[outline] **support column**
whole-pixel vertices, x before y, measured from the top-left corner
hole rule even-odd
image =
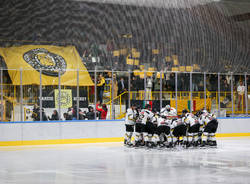
[[[220,73],[218,73],[218,117],[220,117]]]
[[[234,116],[234,101],[233,88],[233,76],[231,72],[231,93],[232,107],[232,115],[230,116]]]
[[[192,113],[193,109],[192,95],[192,72],[190,72],[190,113]]]
[[[95,115],[95,119],[97,119],[96,114],[97,110],[96,110],[97,96],[97,76],[96,71],[97,73],[96,68],[95,66],[94,75],[94,80],[95,84],[94,89],[95,92],[94,103]]]
[[[175,100],[177,115],[178,113],[178,95],[177,97],[178,93],[178,86],[177,79],[178,81],[177,74],[179,73],[175,72]]]
[[[245,112],[246,110],[245,114],[248,115],[248,90],[247,85],[248,87],[247,82],[247,75],[245,72]]]
[[[5,106],[4,108],[3,97],[3,68],[0,68],[0,84],[1,90],[0,88],[1,92],[1,107],[0,105],[1,112],[0,110],[1,114],[1,121],[4,121],[4,113],[3,115],[4,110]]]
[[[42,70],[40,69],[39,73],[40,71],[40,78],[39,93],[39,103],[40,111],[39,109],[40,117],[40,121],[42,121],[42,106],[43,108],[42,103]]]
[[[128,79],[128,108],[132,107],[131,106],[131,101],[130,103],[131,95],[131,72],[129,69],[128,74],[129,74]]]
[[[208,109],[206,107],[206,99],[207,97],[206,94],[207,96],[206,91],[206,72],[204,72],[204,109]]]
[[[160,111],[162,108],[162,70],[160,73]]]
[[[111,119],[115,119],[115,114],[114,99],[114,77],[113,79],[114,74],[114,70],[112,68],[112,84],[111,88],[112,86],[111,97],[111,105],[110,103],[111,107],[111,116],[112,114]]]
[[[79,120],[79,107],[80,109],[79,104],[79,67],[77,70],[77,120]]]
[[[58,74],[58,99],[55,100],[58,100],[58,107],[59,119],[61,119],[61,72],[59,69]]]
[[[23,90],[22,79],[22,75],[23,71],[21,67],[20,72],[20,113],[21,119],[20,117],[21,121],[23,121]]]

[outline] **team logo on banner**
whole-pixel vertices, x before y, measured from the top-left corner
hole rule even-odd
[[[59,74],[63,75],[66,72],[67,64],[65,60],[62,56],[50,52],[46,49],[42,48],[36,48],[24,53],[23,57],[26,62],[32,66],[35,70],[39,71],[40,69],[42,70],[42,74],[49,76],[58,77],[58,72],[60,69],[61,73]]]

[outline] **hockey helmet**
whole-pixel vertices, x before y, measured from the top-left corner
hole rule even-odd
[[[198,117],[202,114],[202,111],[200,109],[195,115]]]
[[[202,109],[202,114],[208,113],[208,111],[204,109],[203,111]]]
[[[137,107],[137,105],[136,104],[132,104],[131,107],[132,108],[136,109]]]
[[[187,109],[183,109],[182,112],[182,114],[184,114],[188,113],[188,110]]]
[[[165,107],[167,111],[170,111],[171,107],[170,105],[166,105]]]

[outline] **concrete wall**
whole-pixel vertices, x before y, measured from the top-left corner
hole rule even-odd
[[[124,136],[124,120],[109,120],[103,121],[99,120],[85,121],[72,121],[64,122],[66,121],[56,122],[24,122],[10,123],[0,122],[0,143],[4,141],[21,141],[44,140],[55,140],[76,139],[99,138],[116,138]],[[220,118],[219,123],[218,134],[223,133],[250,133],[250,118]]]

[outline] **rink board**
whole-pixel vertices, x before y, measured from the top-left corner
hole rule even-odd
[[[89,143],[112,142],[119,142],[123,141],[124,129],[124,120],[94,120],[88,121],[72,121],[38,122],[16,122],[12,123],[0,122],[0,146],[32,145],[62,144]],[[225,137],[246,136],[250,136],[250,118],[219,118],[219,125],[217,133],[217,137]]]

